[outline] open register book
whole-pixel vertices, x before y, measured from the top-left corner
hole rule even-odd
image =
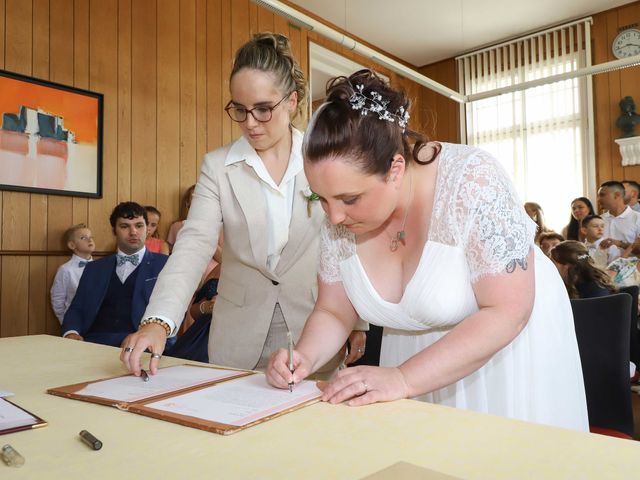
[[[265,376],[259,373],[193,365],[180,365],[158,369],[158,373],[145,382],[139,377],[128,375],[49,389],[46,393],[111,406],[131,412],[191,427],[226,435],[273,418],[318,401],[322,394],[313,381],[304,381],[296,385],[293,391],[276,389],[268,385]]]

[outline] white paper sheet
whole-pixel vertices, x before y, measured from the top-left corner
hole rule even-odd
[[[304,381],[294,387],[293,392],[272,387],[268,384],[264,375],[257,374],[220,384],[148,404],[145,406],[158,410],[180,414],[229,425],[242,426],[259,419],[290,408],[321,396],[321,392],[312,381]]]
[[[4,398],[5,397],[13,396],[14,394],[11,392],[7,390],[0,388],[0,397]]]
[[[0,431],[14,428],[27,425],[33,425],[38,422],[36,418],[0,397]]]
[[[145,382],[142,378],[132,375],[105,380],[90,384],[76,393],[82,395],[100,397],[116,401],[132,402],[209,382],[215,380],[236,376],[243,373],[239,371],[182,365],[159,369],[157,375],[149,375],[149,381]]]

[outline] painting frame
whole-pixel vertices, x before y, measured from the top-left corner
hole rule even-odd
[[[104,94],[61,84],[0,69],[0,191],[10,191],[91,198],[103,198],[103,132]]]

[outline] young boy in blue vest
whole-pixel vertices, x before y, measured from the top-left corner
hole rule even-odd
[[[168,257],[164,255],[150,252],[144,246],[147,230],[148,220],[146,210],[139,204],[132,202],[123,202],[116,206],[109,219],[116,239],[117,253],[92,262],[86,265],[74,299],[65,315],[62,327],[62,337],[119,347],[126,336],[137,330],[157,278]]]

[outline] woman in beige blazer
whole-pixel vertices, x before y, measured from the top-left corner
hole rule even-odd
[[[241,138],[206,155],[194,193],[188,216],[178,236],[172,255],[159,277],[138,332],[126,338],[122,345],[121,359],[132,372],[139,376],[141,354],[147,349],[153,352],[149,368],[155,373],[168,334],[175,335],[197,284],[216,247],[221,225],[225,236],[218,298],[213,311],[209,342],[209,361],[216,364],[247,369],[265,369],[271,352],[287,345],[287,331],[297,341],[307,318],[313,309],[317,288],[318,235],[324,215],[320,204],[312,198],[303,169],[302,134],[289,123],[305,97],[306,87],[304,77],[290,50],[288,38],[266,33],[257,35],[237,51],[230,79],[231,100],[225,109],[232,120],[238,123],[244,134]],[[354,361],[364,353],[365,333],[358,331],[350,336],[352,351],[348,361]],[[330,361],[324,370],[331,371],[345,358],[343,354]]]

